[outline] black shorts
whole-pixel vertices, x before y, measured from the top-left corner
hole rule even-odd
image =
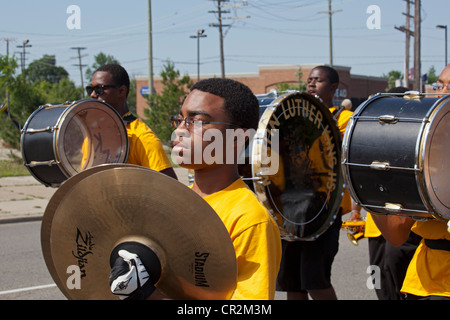
[[[279,273],[277,279],[277,291],[302,292],[309,290],[327,289],[331,287],[331,269],[334,258],[338,251],[340,229],[342,224],[342,220],[339,214],[332,226],[315,241],[288,241],[282,240],[282,256]]]

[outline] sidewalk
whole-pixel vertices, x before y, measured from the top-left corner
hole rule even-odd
[[[0,224],[5,223],[11,223],[21,221],[41,220],[50,199],[57,189],[46,187],[39,182],[32,176],[24,177],[10,177],[0,178]],[[174,168],[180,182],[188,184],[187,169],[179,168]]]

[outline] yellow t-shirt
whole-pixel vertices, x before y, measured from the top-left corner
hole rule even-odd
[[[274,299],[276,287],[276,279],[279,269],[281,257],[281,241],[278,227],[265,208],[259,201],[256,196],[240,178],[228,187],[204,198],[220,217],[229,232],[236,253],[237,263],[237,287],[231,299],[238,300]]]
[[[347,125],[351,116],[352,116],[353,112],[343,109],[340,113],[337,120],[340,133],[341,133],[341,136],[343,136],[345,132]],[[333,107],[328,109],[332,114],[336,109],[336,107]]]
[[[367,212],[366,217],[366,223],[364,236],[367,237],[378,237],[382,235],[380,231],[373,220],[371,213]]]
[[[338,127],[342,138],[345,132],[348,123],[350,118],[353,113],[353,112],[344,109],[340,113],[337,120],[338,124]],[[345,214],[351,211],[352,209],[352,205],[350,193],[348,191],[346,187],[344,189],[344,193],[343,198],[341,203],[342,213]],[[332,114],[336,109],[336,107],[333,107],[328,109]]]
[[[423,297],[433,295],[450,297],[450,251],[432,249],[428,248],[422,239],[409,265],[401,291],[407,293]],[[447,230],[447,223],[437,220],[432,220],[428,221],[417,221],[410,230],[426,239],[445,239],[450,241],[450,234]]]
[[[139,120],[135,120],[127,124],[126,126],[129,143],[129,152],[127,162],[129,164],[133,164],[149,168],[156,171],[161,171],[171,167],[171,164],[164,150],[161,142],[154,132],[144,123]]]

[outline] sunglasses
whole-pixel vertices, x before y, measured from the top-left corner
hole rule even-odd
[[[445,87],[448,90],[450,90],[450,84],[444,85],[443,83],[437,82],[439,83],[433,83],[432,86],[433,90],[438,91],[440,91],[444,89]]]
[[[88,86],[85,88],[89,97],[95,90],[95,93],[99,96],[103,95],[105,87],[106,88],[118,88],[122,86],[120,85],[97,85],[95,86]]]

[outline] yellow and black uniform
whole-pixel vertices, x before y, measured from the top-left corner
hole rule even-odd
[[[428,221],[417,221],[410,230],[423,237],[409,265],[403,285],[402,292],[421,297],[437,296],[442,297],[450,297],[450,234],[447,230],[447,223],[437,220],[430,220]]]
[[[240,300],[274,299],[276,284],[276,277],[278,273],[281,256],[281,244],[279,231],[277,225],[263,205],[259,201],[256,196],[241,179],[237,179],[233,184],[222,190],[203,198],[214,209],[221,219],[229,232],[236,254],[238,271],[237,276],[237,287],[231,299]]]
[[[348,110],[344,109],[339,114],[337,119],[338,125],[341,135],[342,136],[344,135],[347,125],[351,116],[354,113]],[[335,107],[333,107],[328,109],[333,114],[340,111]]]
[[[352,116],[353,112],[349,111],[350,110],[343,109],[339,114],[337,119],[338,127],[342,138],[344,134],[346,129],[346,128],[351,116]],[[342,214],[346,214],[352,210],[352,204],[351,197],[347,189],[348,188],[345,188],[343,198],[341,203],[342,213]],[[328,109],[334,116],[334,113],[339,112],[339,108],[338,110],[337,107],[333,107]]]
[[[144,123],[134,117],[131,113],[127,113],[123,118],[126,126],[129,144],[129,152],[127,162],[129,164],[133,164],[149,168],[156,171],[161,171],[172,167],[167,155],[164,150],[161,142],[154,132]]]

